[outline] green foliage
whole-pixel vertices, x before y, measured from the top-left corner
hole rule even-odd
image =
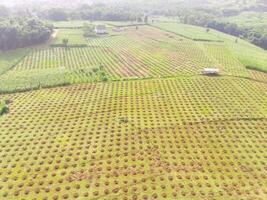
[[[96,37],[97,35],[94,30],[95,26],[95,25],[87,23],[85,23],[83,27],[84,35],[84,37]]]
[[[31,46],[29,45],[39,44],[44,42],[47,41],[52,33],[52,28],[51,26],[46,24],[42,21],[38,19],[32,18],[24,19],[16,18],[12,18],[10,19],[6,19],[2,21],[0,21],[0,50],[8,50],[17,48],[22,47]]]
[[[67,38],[63,38],[65,39],[62,39],[62,44],[63,42],[64,47],[68,47],[69,40]]]
[[[64,10],[66,9],[60,8],[53,8],[49,10],[45,13],[44,14],[48,19],[56,21],[62,21],[67,20],[69,16],[68,17],[68,13]]]
[[[8,100],[3,100],[1,101],[0,99],[0,116],[5,114],[8,113],[9,109],[8,104]]]

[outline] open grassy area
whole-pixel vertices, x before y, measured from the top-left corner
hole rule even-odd
[[[209,198],[233,200],[240,199],[266,199],[266,146],[264,142],[267,123],[267,107],[266,84],[234,78],[223,78],[194,77],[186,78],[165,79],[78,85],[69,87],[50,89],[4,96],[12,101],[9,113],[0,117],[0,142],[1,170],[0,195],[2,199],[126,199],[205,199]]]
[[[55,39],[55,44],[61,44],[63,43],[63,39],[68,39],[68,44],[71,45],[79,45],[86,44],[86,38],[83,36],[84,32],[82,29],[59,29]]]
[[[213,30],[210,30],[208,33],[206,28],[200,27],[184,24],[177,23],[173,22],[156,22],[155,24],[151,24],[164,30],[169,31],[192,40],[200,40],[200,41],[204,40],[211,41],[220,41],[220,38],[218,38]]]

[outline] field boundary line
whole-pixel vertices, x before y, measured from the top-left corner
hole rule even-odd
[[[148,26],[150,26],[166,32],[174,34],[184,38],[188,39],[192,41],[199,42],[215,42],[224,43],[224,41],[222,40],[214,40],[202,39],[198,39],[189,37],[182,34],[177,33],[169,30],[167,30],[163,28],[159,27],[155,25],[148,24]]]
[[[24,54],[26,55],[24,55],[15,62],[13,64],[12,63],[10,67],[5,70],[1,73],[0,74],[0,78],[9,71],[16,67],[21,61],[31,53],[31,50],[26,50],[28,51]]]

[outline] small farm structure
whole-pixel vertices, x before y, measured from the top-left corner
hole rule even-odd
[[[220,71],[219,69],[215,68],[204,68],[202,72],[204,75],[219,75]]]
[[[107,32],[108,34],[107,29],[105,25],[96,25],[95,28],[95,33],[98,34],[107,34]]]

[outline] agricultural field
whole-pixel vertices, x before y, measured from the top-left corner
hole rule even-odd
[[[0,50],[0,76],[9,70],[19,62],[23,57],[27,55],[28,51],[27,49],[18,49],[20,50],[16,50],[7,52],[1,52]]]
[[[61,44],[63,38],[69,38],[69,45],[86,44],[86,47],[52,47],[48,45],[23,51],[19,50],[0,54],[0,200],[108,200],[142,200],[167,199],[196,200],[205,199],[216,200],[267,199],[266,150],[267,116],[267,74],[259,71],[266,71],[267,56],[265,51],[240,39],[236,44],[236,38],[216,31],[192,26],[182,25],[171,26],[176,19],[162,23],[168,19],[158,18],[152,25],[131,26],[112,32],[112,27],[108,27],[109,34],[101,36],[85,38],[82,30],[78,26],[83,21],[57,23],[56,40],[51,40],[52,44]],[[202,70],[207,67],[217,67],[220,71],[220,76],[202,76]],[[250,70],[255,67],[258,71]]]
[[[267,72],[267,51],[248,42],[239,38],[236,44],[236,37],[229,35],[223,33],[212,29],[208,33],[205,28],[189,25],[173,23],[156,23],[152,25],[161,29],[168,31],[179,35],[179,36],[187,38],[201,42],[203,39],[205,44],[205,39],[207,42],[211,42],[215,40],[222,41],[225,46],[243,65],[252,69],[261,70],[259,71]]]
[[[266,84],[249,80],[232,77],[199,77],[187,77],[119,82],[90,84],[86,84],[27,92],[0,96],[10,101],[8,113],[0,117],[0,167],[0,195],[2,200],[19,199],[38,199],[42,200],[49,199],[141,199],[225,199],[229,200],[244,199],[267,199],[266,180],[266,148],[265,139],[267,128],[267,92]]]
[[[149,26],[140,26],[136,31],[136,27],[129,27],[118,33],[99,37],[83,39],[87,46],[82,48],[47,48],[37,49],[31,52],[10,70],[0,77],[0,92],[18,91],[41,87],[46,87],[56,85],[64,85],[73,83],[101,81],[103,79],[115,80],[128,79],[138,79],[158,77],[185,76],[199,75],[205,67],[216,67],[220,69],[222,75],[236,76],[249,78],[250,74],[246,68],[224,44],[220,42],[198,42]],[[100,73],[95,73],[96,69]]]
[[[57,44],[61,44],[63,43],[63,39],[68,39],[68,44],[71,45],[82,45],[87,43],[86,39],[83,35],[84,33],[82,29],[58,29],[57,32],[58,30],[54,43]]]
[[[153,25],[162,29],[168,31],[172,32],[186,38],[198,41],[220,41],[220,38],[218,38],[213,30],[207,32],[206,28],[194,26],[192,25],[182,24],[175,22],[158,22],[154,24]]]

